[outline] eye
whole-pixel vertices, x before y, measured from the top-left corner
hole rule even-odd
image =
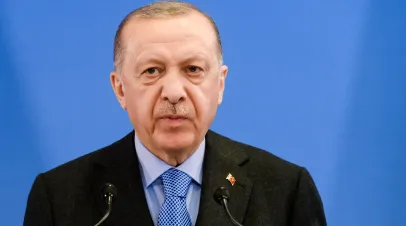
[[[202,68],[198,67],[199,66],[189,65],[191,66],[187,66],[185,70],[186,70],[187,73],[193,75],[197,75],[201,73],[203,71]]]
[[[152,67],[147,69],[141,74],[146,74],[148,76],[155,76],[159,75],[160,71],[159,68],[155,67]]]

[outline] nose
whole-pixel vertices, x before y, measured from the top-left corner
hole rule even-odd
[[[173,104],[175,104],[184,101],[186,98],[186,93],[184,81],[182,80],[182,76],[175,74],[167,74],[162,80],[163,86],[162,84],[162,89],[161,98],[164,100],[168,101]]]

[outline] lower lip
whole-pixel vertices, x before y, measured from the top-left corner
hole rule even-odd
[[[166,123],[173,124],[177,124],[181,123],[187,119],[184,118],[164,118],[160,119],[162,120]]]

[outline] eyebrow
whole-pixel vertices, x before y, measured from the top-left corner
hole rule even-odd
[[[163,63],[162,56],[161,56],[157,54],[152,54],[154,55],[143,56],[140,58],[141,57],[136,57],[134,60],[134,62],[136,65],[152,63],[155,64],[161,64]]]
[[[137,65],[142,64],[154,63],[158,64],[162,64],[164,63],[162,58],[166,58],[164,56],[157,54],[153,54],[153,55],[146,56],[144,57],[143,55],[140,59],[138,56],[135,60],[135,62]],[[189,54],[181,60],[181,63],[183,63],[195,61],[200,61],[207,62],[209,61],[209,57],[205,54],[200,52],[195,54],[196,53]]]
[[[209,58],[206,54],[202,53],[198,53],[196,54],[191,54],[183,59],[182,62],[201,61],[207,62]]]

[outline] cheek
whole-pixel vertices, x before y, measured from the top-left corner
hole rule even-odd
[[[218,88],[219,87],[214,84],[207,84],[194,89],[193,93],[194,99],[193,97],[195,107],[196,107],[197,114],[200,118],[204,118],[203,121],[212,120],[217,109],[218,95]]]
[[[142,126],[144,127],[151,123],[152,114],[154,105],[156,100],[156,96],[152,90],[146,87],[136,87],[128,87],[126,91],[125,96],[127,106],[127,110],[131,120],[133,122],[134,126],[138,127]]]

